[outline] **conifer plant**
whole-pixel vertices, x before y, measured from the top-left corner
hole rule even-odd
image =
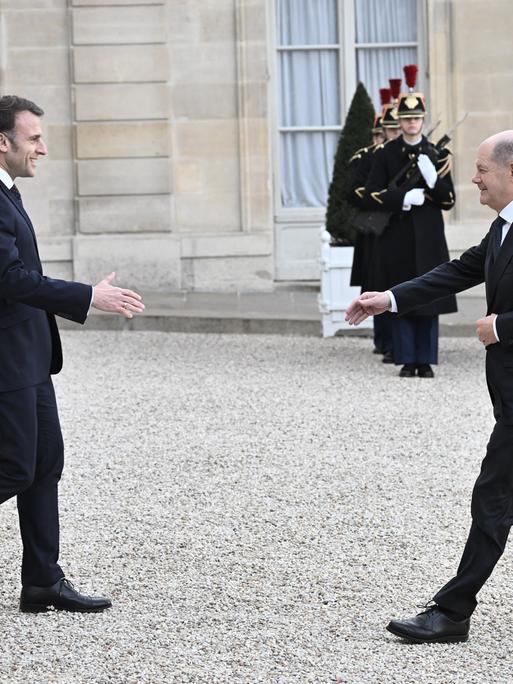
[[[372,144],[372,130],[374,115],[374,106],[364,86],[360,81],[357,87],[347,114],[345,122],[338,141],[334,162],[332,178],[328,192],[326,219],[326,228],[332,237],[332,244],[338,246],[349,246],[354,245],[357,233],[353,225],[353,219],[357,211],[347,200],[349,192],[351,174],[349,166],[349,162],[357,150]]]

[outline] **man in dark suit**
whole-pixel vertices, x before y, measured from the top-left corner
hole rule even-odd
[[[386,628],[394,634],[415,642],[465,641],[468,637],[470,618],[477,604],[477,595],[503,553],[513,519],[513,231],[510,227],[513,220],[513,129],[487,138],[479,147],[475,174],[471,181],[480,189],[480,201],[499,214],[481,243],[464,252],[460,258],[440,265],[424,275],[398,285],[385,292],[366,292],[351,303],[345,319],[356,326],[369,315],[376,315],[388,310],[396,311],[401,315],[451,294],[470,288],[484,281],[486,286],[487,315],[477,321],[477,336],[486,349],[486,378],[496,421],[472,496],[472,524],[456,576],[438,591],[422,613],[408,620],[392,620]]]
[[[62,366],[62,352],[55,316],[58,315],[84,324],[91,306],[130,317],[144,309],[140,296],[136,292],[112,286],[113,273],[95,286],[49,278],[43,275],[34,228],[14,183],[16,177],[34,177],[39,157],[47,154],[40,121],[43,111],[31,101],[15,96],[2,96],[0,100],[0,503],[16,495],[23,544],[21,610],[25,612],[42,612],[50,608],[88,612],[103,610],[111,605],[110,599],[81,595],[66,578],[58,563],[59,548],[58,487],[63,465],[63,444],[51,375],[59,372]]]

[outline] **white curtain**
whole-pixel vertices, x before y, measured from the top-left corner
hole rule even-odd
[[[417,41],[417,0],[355,0],[356,24],[356,43],[411,42]]]
[[[279,127],[340,126],[340,88],[338,36],[338,0],[277,0],[278,41],[280,46],[309,45],[334,45],[333,49],[315,50],[287,50],[279,52],[279,90],[280,96]],[[314,207],[325,206],[339,133],[335,132],[304,132],[280,132],[281,194],[283,207]],[[417,0],[355,0],[356,44],[417,42]],[[388,78],[404,78],[402,67],[407,63],[417,63],[417,48],[400,46],[387,48],[356,48],[357,79],[365,84],[376,110],[380,110],[379,89],[388,86]]]
[[[356,44],[417,42],[417,0],[355,0],[356,28]],[[403,78],[402,89],[406,89],[403,70],[404,64],[417,63],[417,50],[414,46],[392,48],[357,48],[357,78],[365,84],[376,110],[380,109],[379,88],[388,87],[388,78]]]
[[[282,51],[279,56],[280,126],[285,127],[323,126],[340,125],[338,48],[325,50],[302,50]],[[331,132],[281,132],[280,143],[282,202],[283,207],[312,207],[325,205],[328,185],[330,179],[338,134]],[[332,45],[338,43],[337,16],[337,0],[278,0],[278,33],[280,45]]]

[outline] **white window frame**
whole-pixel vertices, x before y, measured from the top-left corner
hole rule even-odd
[[[281,177],[280,136],[282,132],[300,131],[339,132],[343,126],[283,127],[279,124],[278,62],[280,53],[284,51],[302,50],[339,49],[339,64],[341,121],[344,122],[349,106],[357,85],[356,68],[356,51],[360,49],[373,49],[387,47],[417,47],[418,67],[418,86],[426,95],[429,109],[429,91],[425,76],[428,67],[427,52],[427,0],[416,0],[418,5],[417,14],[417,42],[363,44],[357,45],[355,30],[355,0],[338,0],[338,29],[339,42],[331,45],[279,46],[277,28],[277,0],[267,0],[270,32],[269,38],[271,78],[274,85],[271,110],[274,133],[272,137],[274,208],[274,218],[276,223],[304,223],[324,221],[326,207],[283,207],[281,203]]]

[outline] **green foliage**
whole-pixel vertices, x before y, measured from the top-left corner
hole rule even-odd
[[[339,245],[354,245],[356,237],[356,231],[352,224],[356,209],[347,201],[350,185],[351,174],[349,168],[349,161],[356,151],[372,144],[372,130],[374,114],[374,108],[369,96],[363,84],[359,83],[352,100],[338,143],[334,163],[332,180],[329,188],[328,195],[326,218],[326,228],[333,238],[332,243]]]

